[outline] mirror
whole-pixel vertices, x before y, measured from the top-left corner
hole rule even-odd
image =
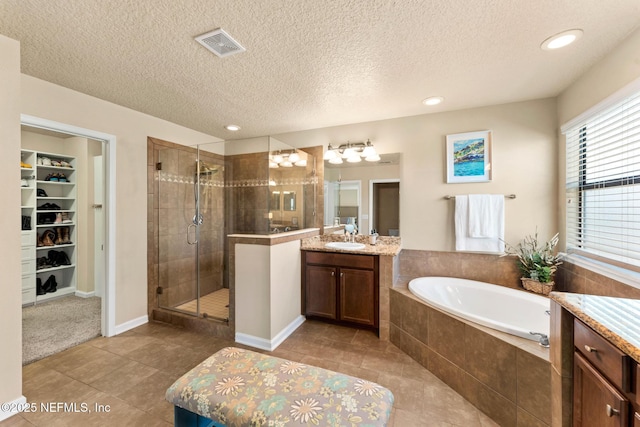
[[[269,211],[268,215],[270,233],[276,233],[300,229],[313,224],[316,202],[316,190],[315,163],[314,156],[301,149],[296,149],[270,136],[269,169]]]
[[[392,236],[400,236],[399,211],[400,164],[401,155],[398,153],[380,154],[381,160],[377,162],[344,163],[339,165],[334,165],[325,161],[324,188],[324,219],[325,226],[333,226],[336,218],[340,218],[340,225],[355,222],[359,234],[369,234],[374,228],[379,235]]]

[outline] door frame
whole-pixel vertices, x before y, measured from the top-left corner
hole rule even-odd
[[[20,114],[21,125],[64,133],[105,142],[106,149],[104,153],[106,166],[104,170],[105,178],[105,190],[104,199],[106,206],[104,218],[105,228],[105,272],[106,278],[105,283],[104,296],[101,300],[101,313],[102,317],[101,326],[101,334],[107,338],[116,334],[115,317],[116,308],[115,287],[115,275],[116,221],[116,136],[109,134],[24,114]]]
[[[374,213],[373,209],[374,203],[374,184],[381,183],[396,183],[400,184],[400,178],[391,178],[389,179],[373,179],[369,180],[369,228],[372,228],[372,224],[374,223]],[[397,207],[400,209],[400,206]]]

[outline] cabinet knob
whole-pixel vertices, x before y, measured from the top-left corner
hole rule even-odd
[[[332,278],[333,277],[335,276],[335,272],[333,270],[331,273]]]
[[[606,407],[606,413],[608,417],[611,417],[620,415],[620,411],[616,409],[614,409],[611,405],[607,404]]]
[[[340,275],[340,277],[344,277],[344,273],[341,272]]]
[[[585,350],[588,352],[593,353],[597,352],[597,349],[588,345],[584,345]]]

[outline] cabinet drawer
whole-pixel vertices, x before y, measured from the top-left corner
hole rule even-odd
[[[577,350],[611,381],[615,385],[625,392],[630,392],[631,384],[631,374],[630,370],[631,364],[631,358],[616,348],[605,339],[577,319],[574,319],[574,343]]]
[[[340,267],[344,267],[368,269],[374,269],[375,266],[376,256],[368,255],[363,255],[347,254],[328,252],[321,252],[305,251],[306,255],[306,262],[310,264],[328,265]]]
[[[34,246],[23,246],[21,249],[21,260],[23,261],[34,260],[36,256],[36,247]]]
[[[22,305],[27,304],[34,303],[36,298],[36,293],[35,288],[30,288],[32,289],[23,289],[22,292]]]
[[[24,231],[22,232],[21,233],[21,245],[24,246],[32,246],[36,244],[35,239],[35,232],[31,231]]]
[[[32,273],[35,273],[36,267],[36,263],[35,259],[30,259],[32,260],[23,260],[21,264],[22,264],[22,274],[24,275]]]
[[[22,288],[23,290],[31,288],[35,288],[36,284],[36,275],[34,274],[31,274],[27,275],[23,275],[22,278]]]

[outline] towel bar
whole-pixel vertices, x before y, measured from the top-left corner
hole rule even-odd
[[[516,195],[514,194],[504,195],[505,198],[514,199],[516,198]],[[444,199],[448,200],[456,198],[455,197],[455,195],[446,195],[445,197],[444,195]]]

